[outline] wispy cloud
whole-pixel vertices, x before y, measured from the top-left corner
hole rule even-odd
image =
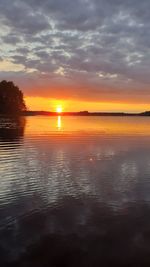
[[[150,79],[150,2],[146,0],[141,1],[139,0],[78,0],[74,1],[68,0],[13,0],[0,0],[0,21],[1,25],[0,44],[0,57],[1,63],[8,62],[7,68],[0,69],[0,78],[11,78],[22,87],[27,95],[51,96],[56,97],[70,97],[95,100],[121,100],[129,98],[138,101],[150,101],[150,95],[149,87]]]

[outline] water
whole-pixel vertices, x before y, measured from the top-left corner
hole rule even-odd
[[[29,266],[43,267],[48,266],[52,267],[59,266],[97,267],[102,266],[150,266],[150,118],[145,117],[46,117],[41,116],[12,119],[0,118],[0,266]]]

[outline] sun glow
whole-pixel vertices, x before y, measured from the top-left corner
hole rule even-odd
[[[76,112],[84,110],[88,110],[90,112],[100,111],[103,112],[141,112],[147,110],[149,110],[149,103],[143,104],[145,103],[141,103],[133,102],[135,103],[109,102],[95,102],[76,100],[71,99],[69,100],[63,100],[38,97],[33,97],[29,96],[31,97],[25,97],[26,104],[28,108],[28,110],[32,110],[35,111],[39,110],[55,112],[60,115],[62,113],[58,113],[57,108],[61,107],[62,111],[63,114],[64,110],[66,112]]]
[[[62,113],[62,106],[57,106],[56,109],[57,113],[60,113],[58,114]]]

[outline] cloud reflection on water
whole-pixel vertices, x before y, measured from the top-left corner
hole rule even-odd
[[[150,135],[148,131],[149,127],[147,118],[139,119],[138,123],[130,118],[92,118],[71,118],[62,117],[63,125],[60,132],[58,128],[59,117],[31,117],[27,119],[23,142],[13,150],[3,150],[3,146],[8,142],[4,139],[0,139],[0,263],[5,266],[10,263],[16,266],[90,266],[122,266],[149,266],[150,228],[150,181],[149,177],[150,169]],[[10,147],[14,145],[14,138],[9,143]],[[117,127],[121,129],[118,133]]]

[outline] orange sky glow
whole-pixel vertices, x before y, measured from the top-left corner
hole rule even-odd
[[[25,97],[26,104],[28,109],[31,110],[54,111],[52,112],[57,111],[57,108],[61,106],[63,111],[65,112],[72,111],[78,112],[79,111],[87,110],[92,112],[96,111],[109,112],[122,112],[120,111],[127,112],[141,112],[147,110],[149,110],[150,108],[149,104],[139,103],[135,103],[109,102],[96,102],[70,99],[70,100],[46,98],[40,97],[31,97],[27,96],[29,97]]]

